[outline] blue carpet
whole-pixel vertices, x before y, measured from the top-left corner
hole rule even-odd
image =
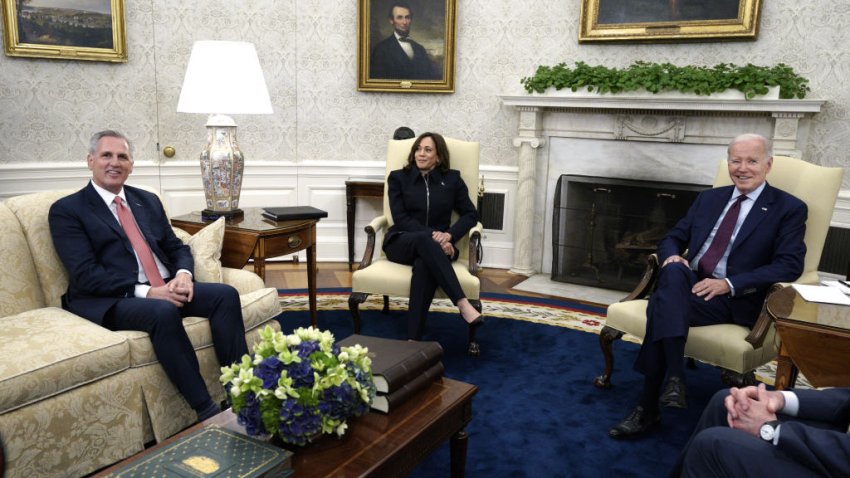
[[[592,379],[602,371],[603,362],[597,335],[564,328],[510,319],[490,318],[477,334],[483,352],[477,359],[466,354],[467,327],[457,314],[431,313],[424,339],[439,341],[444,349],[445,376],[477,385],[479,390],[473,401],[473,418],[467,429],[469,440],[466,471],[468,477],[585,477],[598,476],[653,477],[665,476],[691,432],[708,400],[715,391],[723,387],[716,369],[703,364],[694,370],[686,369],[689,409],[664,409],[661,427],[655,434],[639,440],[617,441],[607,438],[607,429],[625,417],[635,403],[642,383],[642,376],[631,369],[638,349],[637,344],[615,341],[615,369],[612,390],[599,390],[592,386]],[[393,338],[405,338],[404,311],[393,311],[388,316],[376,311],[362,311],[362,334]],[[449,449],[447,443],[430,455],[410,476],[418,478],[449,476]],[[331,330],[338,341],[354,332],[348,311],[319,311],[318,327]],[[285,333],[309,324],[308,312],[286,312],[279,317]]]

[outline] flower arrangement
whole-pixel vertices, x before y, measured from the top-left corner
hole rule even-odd
[[[365,415],[376,393],[367,349],[359,345],[341,348],[334,344],[334,336],[329,332],[310,328],[299,328],[288,336],[267,326],[260,333],[261,341],[255,345],[253,357],[245,355],[240,363],[221,368],[222,374],[220,380],[229,393],[233,410],[249,435],[271,434],[278,436],[283,442],[303,446],[323,434],[343,435],[347,427],[346,421],[349,417]]]

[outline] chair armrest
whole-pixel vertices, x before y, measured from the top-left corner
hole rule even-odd
[[[377,231],[382,231],[388,227],[388,218],[385,216],[378,216],[369,223],[364,229],[367,235],[367,242],[363,257],[359,266],[358,265],[358,270],[362,269],[369,266],[373,260],[373,258],[375,247],[376,235]]]
[[[479,264],[482,259],[479,254],[481,241],[481,237],[483,230],[483,225],[479,221],[468,233],[470,238],[469,242],[468,265],[468,269],[471,274],[476,275],[479,269]]]
[[[619,301],[622,302],[646,298],[654,287],[660,268],[657,253],[648,255],[646,260],[647,262],[646,268],[640,281],[632,291],[624,298]]]
[[[770,287],[767,293],[758,318],[745,340],[752,345],[754,349],[762,347],[765,338],[770,328],[773,324],[773,320],[767,312],[767,300],[770,296],[772,294],[789,286],[791,284],[785,283],[776,283]]]

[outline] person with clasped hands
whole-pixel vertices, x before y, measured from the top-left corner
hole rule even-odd
[[[717,392],[708,404],[692,436],[669,475],[673,477],[850,477],[850,436],[847,432],[850,425],[850,388],[839,388],[819,390],[769,391],[761,383],[758,387],[734,388]]]
[[[62,298],[63,308],[111,330],[136,330],[148,333],[155,353],[166,374],[202,421],[219,412],[206,387],[195,352],[182,323],[183,316],[208,317],[219,365],[228,365],[239,360],[247,351],[239,294],[234,288],[226,284],[194,282],[191,250],[174,233],[161,203],[156,195],[124,184],[133,170],[132,148],[126,137],[117,131],[106,130],[94,134],[90,140],[87,162],[93,179],[81,190],[54,203],[49,211],[49,224],[55,248],[68,273],[70,285]]]
[[[442,75],[429,57],[424,47],[409,37],[412,18],[412,10],[408,4],[401,2],[391,4],[388,15],[388,20],[393,29],[393,33],[388,37],[380,42],[373,48],[370,59],[370,78],[377,79],[423,80],[439,80]]]
[[[690,327],[729,323],[752,327],[759,315],[769,287],[776,282],[792,282],[802,274],[806,248],[804,240],[807,205],[795,197],[772,186],[765,180],[772,165],[771,143],[760,135],[746,134],[734,138],[727,150],[728,171],[734,185],[710,189],[700,193],[686,215],[658,244],[658,255],[661,265],[655,289],[648,302],[646,332],[634,368],[645,376],[643,390],[636,406],[626,418],[608,431],[611,438],[625,438],[645,433],[660,422],[660,407],[687,408],[683,366],[685,344]]]
[[[477,222],[477,212],[469,197],[468,190],[459,172],[450,168],[449,152],[443,136],[426,131],[415,140],[403,169],[392,171],[387,178],[388,199],[393,222],[383,240],[383,249],[389,261],[413,266],[408,313],[408,335],[410,339],[420,340],[426,318],[437,287],[441,288],[458,308],[463,319],[478,328],[485,320],[464,295],[451,263],[458,258],[459,252],[455,246],[456,241],[465,236]],[[459,214],[455,224],[450,223],[453,210]]]

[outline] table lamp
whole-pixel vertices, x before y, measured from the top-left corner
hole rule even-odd
[[[229,41],[196,41],[193,46],[177,106],[177,112],[209,114],[207,124],[207,143],[200,156],[201,171],[207,207],[202,211],[202,215],[209,218],[237,216],[243,212],[238,208],[244,167],[244,157],[237,143],[237,124],[228,114],[272,114],[273,110],[255,48],[252,43]]]

